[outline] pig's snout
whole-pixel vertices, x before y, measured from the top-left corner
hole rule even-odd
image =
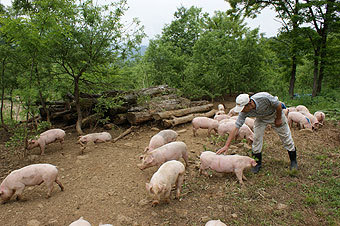
[[[158,205],[159,204],[159,200],[154,200],[152,203],[152,207],[154,207]]]
[[[140,170],[144,170],[145,168],[146,167],[142,164],[137,164],[137,166]]]

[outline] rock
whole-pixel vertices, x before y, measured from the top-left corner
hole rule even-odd
[[[201,221],[204,223],[208,222],[208,221],[212,219],[208,216],[203,216],[202,218],[201,216]]]
[[[234,213],[230,215],[234,218],[237,218],[239,216],[235,213]]]
[[[179,133],[179,134],[187,132],[187,129],[182,129],[176,132]]]
[[[277,209],[282,210],[287,208],[288,206],[284,204],[280,203],[278,203],[277,208]]]
[[[38,220],[34,219],[31,220],[30,220],[27,222],[27,226],[40,226],[41,224]]]

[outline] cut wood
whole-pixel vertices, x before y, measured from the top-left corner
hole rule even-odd
[[[193,113],[201,112],[205,112],[209,111],[213,108],[213,104],[207,104],[205,105],[197,106],[189,108],[174,110],[170,111],[160,112],[153,114],[153,118],[156,120],[166,119],[169,118],[174,117],[178,117],[186,115]]]
[[[127,119],[131,125],[135,125],[139,124],[143,122],[149,121],[153,119],[152,114],[150,112],[146,111],[147,112],[128,112],[127,115]]]
[[[213,109],[208,112],[204,113],[202,113],[192,114],[181,117],[173,117],[173,119],[163,119],[162,121],[162,125],[166,128],[172,127],[177,125],[182,124],[189,122],[190,122],[196,117],[210,117],[214,116],[217,110],[215,109]]]
[[[112,140],[113,143],[125,136],[131,132],[136,128],[139,128],[136,126],[131,126],[130,128],[126,130],[121,134],[117,137]]]

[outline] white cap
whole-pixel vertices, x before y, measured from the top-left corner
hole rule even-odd
[[[234,111],[238,113],[242,111],[245,105],[248,104],[250,99],[248,94],[241,94],[237,96],[236,101],[236,108],[235,106]]]

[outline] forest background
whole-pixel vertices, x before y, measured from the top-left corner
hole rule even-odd
[[[91,1],[49,0],[14,0],[11,6],[7,7],[0,5],[0,44],[1,124],[4,129],[12,134],[18,134],[17,122],[13,115],[13,104],[20,104],[27,121],[39,113],[39,108],[46,109],[46,103],[50,101],[66,100],[70,95],[74,100],[78,117],[76,127],[78,133],[82,134],[82,126],[81,93],[93,94],[104,93],[111,90],[134,90],[164,84],[177,89],[179,95],[193,100],[222,98],[227,95],[265,91],[277,96],[288,105],[304,104],[312,110],[325,110],[330,117],[339,117],[340,72],[339,1],[332,0],[318,1],[303,0],[299,1],[253,1],[231,0],[226,1],[232,8],[226,12],[216,11],[213,16],[202,12],[201,8],[193,7],[189,8],[181,7],[175,12],[173,21],[164,27],[162,33],[149,42],[145,53],[141,54],[140,45],[145,33],[137,17],[129,24],[125,24],[122,18],[128,7],[126,0],[116,1],[107,5],[97,5]],[[282,25],[277,37],[265,38],[257,29],[250,29],[243,20],[248,17],[255,17],[265,7],[274,8]],[[101,112],[110,107],[122,104],[119,98],[103,96],[97,105],[97,111]],[[20,128],[20,139],[27,136],[27,128]],[[3,108],[7,100],[10,104],[10,110]],[[40,129],[48,124],[40,121]]]

